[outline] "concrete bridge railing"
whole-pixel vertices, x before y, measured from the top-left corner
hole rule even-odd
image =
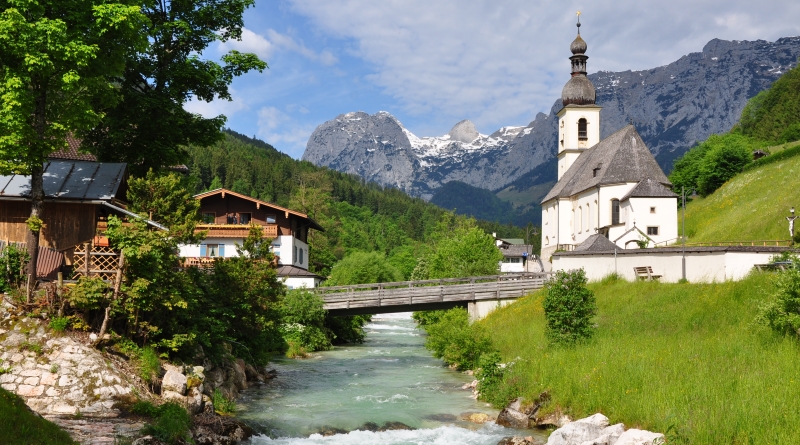
[[[472,319],[479,319],[495,308],[501,306],[542,287],[551,274],[543,273],[523,273],[502,275],[445,279],[366,284],[346,286],[316,287],[315,292],[323,298],[324,308],[334,315],[354,315],[444,309],[455,307],[468,307]]]

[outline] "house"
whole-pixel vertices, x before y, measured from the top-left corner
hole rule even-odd
[[[596,103],[596,90],[586,75],[587,45],[579,34],[570,47],[571,53],[572,74],[562,91],[563,108],[558,112],[557,182],[542,201],[542,258],[549,262],[552,255],[558,251],[570,251],[593,235],[599,234],[610,240],[622,249],[640,247],[635,241],[645,241],[651,245],[668,242],[677,239],[677,195],[671,191],[671,184],[633,125],[628,125],[600,141],[600,107]]]
[[[316,287],[325,278],[308,271],[309,255],[308,236],[310,230],[325,230],[305,214],[222,188],[195,195],[196,199],[200,200],[200,210],[203,222],[197,226],[197,231],[207,231],[207,238],[200,244],[180,246],[180,256],[186,259],[185,264],[202,266],[211,263],[215,257],[238,257],[237,245],[241,246],[248,235],[251,223],[260,226],[264,237],[271,240],[271,249],[279,263],[278,274],[289,288],[306,287]]]
[[[500,263],[500,272],[504,274],[513,273],[542,272],[543,268],[538,257],[534,253],[534,246],[525,244],[523,239],[516,239],[508,238],[506,239],[498,238],[494,232],[495,244],[503,255],[503,259]]]
[[[47,270],[42,269],[44,263],[37,261],[37,276],[52,278],[52,273],[63,266],[72,264],[74,250],[85,243],[102,244],[100,233],[104,231],[109,215],[115,215],[125,218],[139,216],[125,209],[124,199],[127,192],[127,168],[125,163],[103,163],[81,160],[61,159],[48,159],[43,166],[43,182],[45,207],[42,217],[44,224],[40,233],[40,253],[44,249],[59,252],[57,256],[50,251],[43,258],[47,258]],[[31,177],[27,175],[0,175],[0,239],[6,244],[24,245],[28,230],[26,223],[31,211]],[[165,228],[149,220],[148,224],[161,229]]]

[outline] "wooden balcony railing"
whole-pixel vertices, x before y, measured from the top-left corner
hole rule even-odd
[[[245,238],[249,235],[250,226],[246,225],[220,224],[198,224],[196,227],[196,231],[208,231],[207,237],[224,238]],[[273,224],[263,226],[263,236],[266,238],[276,238],[278,235],[278,226]]]

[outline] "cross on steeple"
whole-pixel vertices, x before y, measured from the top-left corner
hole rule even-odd
[[[577,19],[579,21],[577,21],[578,35],[580,35],[580,25],[581,27],[580,19],[581,11],[577,11],[576,13]]]

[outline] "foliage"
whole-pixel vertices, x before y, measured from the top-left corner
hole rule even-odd
[[[800,139],[800,69],[796,67],[785,73],[773,83],[770,89],[763,91],[749,101],[742,112],[740,120],[734,131],[749,136],[775,144],[793,141]]]
[[[18,288],[24,277],[24,267],[29,258],[27,252],[13,244],[9,244],[0,250],[0,292],[7,292],[14,288]]]
[[[158,407],[151,402],[146,400],[136,400],[131,407],[131,411],[132,413],[147,417],[154,418],[158,415]]]
[[[516,208],[509,202],[502,200],[492,191],[469,185],[459,181],[451,181],[437,188],[429,202],[459,214],[487,221],[496,221],[500,223],[512,223],[520,227],[524,227],[530,222],[541,218],[541,209],[537,206],[524,212]]]
[[[431,311],[420,311],[412,313],[412,317],[416,322],[418,326],[423,326],[435,324],[439,322],[445,313],[447,311],[441,310],[435,310]]]
[[[219,389],[215,389],[211,397],[212,402],[214,409],[217,414],[224,415],[230,415],[236,413],[236,405],[234,399],[230,399],[220,392]]]
[[[683,188],[690,190],[694,189],[702,196],[706,196],[712,193],[725,183],[743,170],[752,160],[752,151],[764,145],[740,134],[732,133],[721,135],[712,135],[705,141],[690,150],[682,157],[675,161],[674,168],[669,178],[676,190]]]
[[[776,292],[773,299],[760,304],[756,322],[769,328],[782,335],[800,338],[800,260],[795,256],[792,260],[792,267],[780,272],[775,282]]]
[[[55,317],[50,320],[49,325],[52,330],[56,332],[64,332],[69,325],[69,318],[65,317]]]
[[[206,118],[186,110],[183,106],[191,99],[209,102],[215,99],[231,100],[229,86],[234,78],[252,70],[263,71],[268,65],[253,54],[232,50],[223,55],[219,63],[202,58],[209,46],[242,38],[244,10],[253,5],[254,0],[190,0],[178,2],[141,2],[141,11],[147,20],[138,30],[147,43],[141,50],[128,54],[124,72],[115,79],[123,99],[119,104],[106,110],[102,122],[85,135],[85,144],[103,161],[127,162],[133,174],[142,175],[150,169],[156,170],[186,162],[186,144],[209,146],[220,139],[225,116]]]
[[[447,363],[460,370],[475,369],[481,356],[486,353],[491,352],[491,340],[482,325],[475,323],[470,325],[467,311],[462,308],[454,308],[445,312],[437,323],[423,326],[428,335],[424,346],[431,351],[435,357],[443,359]]]
[[[545,316],[547,322],[546,333],[549,343],[555,345],[572,345],[590,339],[596,329],[592,322],[592,318],[597,314],[597,306],[593,292],[586,287],[587,279],[583,269],[572,271],[558,270],[554,277],[545,284],[545,298],[543,304]]]
[[[351,284],[374,283],[391,282],[402,281],[403,276],[396,268],[389,263],[383,254],[376,252],[354,252],[340,261],[333,267],[330,278],[324,283],[328,286],[333,286]]]
[[[69,434],[50,421],[45,419],[31,411],[26,405],[22,398],[0,387],[0,429],[3,433],[2,444],[11,445],[73,445],[77,443],[70,438]]]
[[[800,144],[795,146],[791,147],[766,156],[754,161],[746,166],[743,171],[751,170],[759,167],[777,162],[800,155]]]
[[[138,351],[137,364],[139,375],[145,382],[150,383],[154,382],[160,375],[161,362],[156,351],[152,348],[148,346],[145,346]]]
[[[418,265],[414,272],[414,279],[430,279],[496,275],[502,255],[496,246],[493,237],[477,227],[474,219],[464,219],[456,217],[452,212],[442,216],[437,225],[436,231],[429,237],[431,247],[429,252]]]
[[[181,406],[172,402],[168,402],[158,407],[155,418],[155,422],[142,429],[143,433],[151,435],[170,444],[180,444],[191,440],[191,435],[189,429],[191,425],[191,417],[187,411]]]
[[[325,320],[327,313],[323,308],[323,302],[321,298],[312,292],[303,288],[288,291],[280,303],[281,326],[280,330],[283,338],[289,346],[289,354],[293,353],[299,346],[307,351],[330,350],[333,333],[325,325]]]
[[[545,333],[546,322],[542,304],[546,291],[542,290],[494,311],[482,321],[504,361],[516,360],[512,376],[521,390],[516,394],[532,400],[547,390],[553,399],[539,413],[545,415],[559,407],[573,418],[581,418],[600,411],[607,416],[647,430],[665,432],[674,424],[687,443],[697,444],[742,443],[800,443],[800,414],[797,410],[797,364],[800,357],[796,340],[751,328],[754,311],[764,300],[770,299],[772,274],[752,274],[743,280],[734,282],[672,284],[668,283],[615,281],[607,284],[593,283],[588,286],[597,298],[599,328],[590,344],[579,344],[572,348],[550,348]],[[767,419],[761,415],[766,411],[780,413]]]
[[[81,276],[75,286],[70,289],[66,296],[72,307],[82,310],[98,309],[107,305],[109,301],[109,289],[105,282],[99,277],[85,277]]]
[[[498,352],[494,351],[492,352],[483,354],[480,358],[478,365],[479,367],[475,375],[478,381],[477,391],[479,392],[479,399],[487,402],[496,408],[502,409],[512,400],[517,397],[519,393],[519,389],[516,384],[512,381],[511,376],[512,368],[513,364],[501,365],[502,358]]]
[[[193,177],[180,176],[175,173],[167,173],[157,174],[151,168],[143,178],[129,178],[127,197],[129,201],[129,210],[145,216],[170,228],[171,236],[188,243],[195,241],[194,230],[196,225],[200,220],[199,210],[200,206],[200,201],[194,198],[192,191],[195,187]]]

